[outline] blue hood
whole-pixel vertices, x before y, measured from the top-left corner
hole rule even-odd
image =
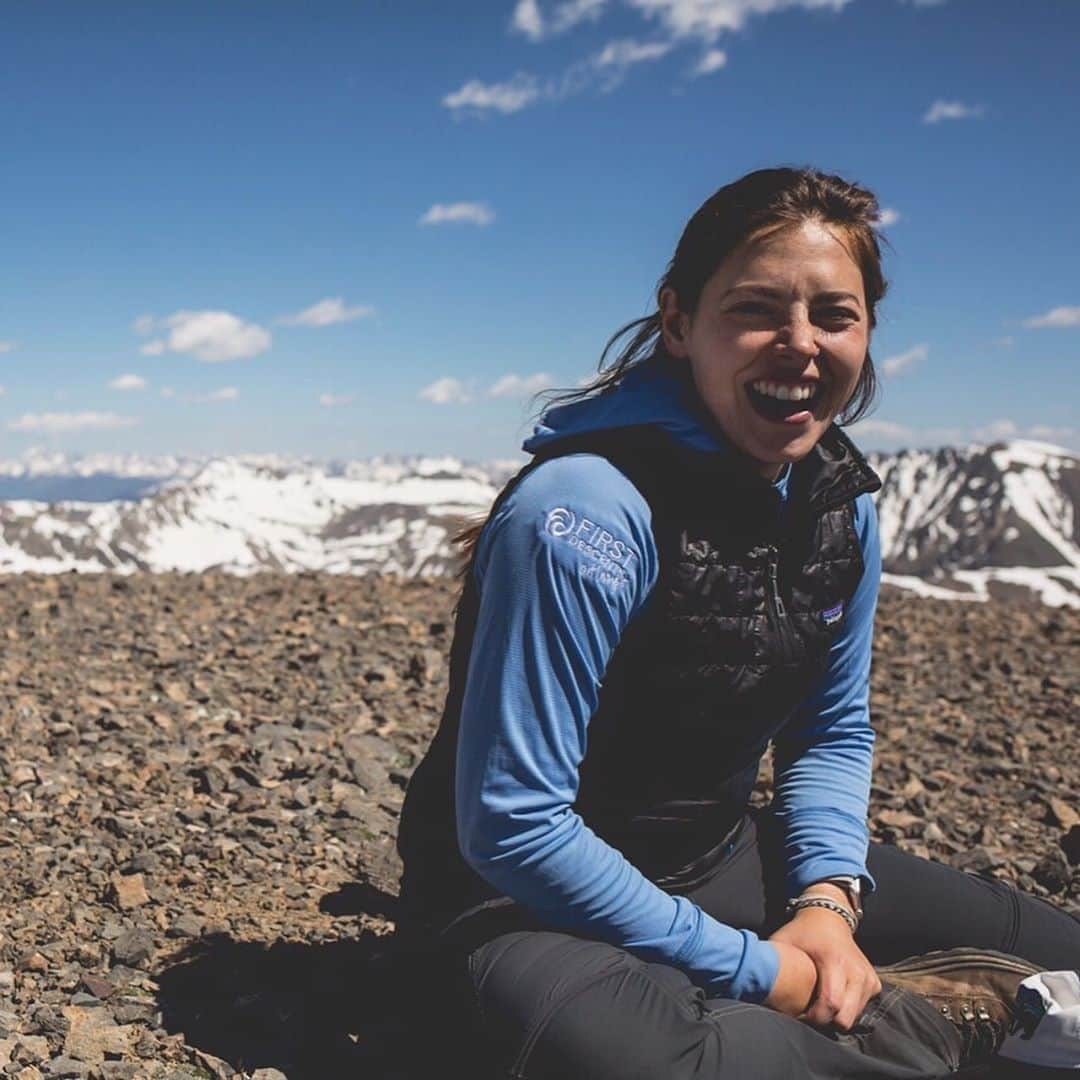
[[[588,433],[642,425],[654,426],[665,430],[686,446],[706,452],[723,452],[726,448],[714,430],[710,431],[691,387],[686,379],[660,370],[655,365],[645,364],[630,371],[614,391],[554,408],[544,414],[534,429],[533,435],[524,442],[523,449],[533,454],[559,440]]]

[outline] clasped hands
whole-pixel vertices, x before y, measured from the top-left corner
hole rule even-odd
[[[765,1005],[820,1027],[832,1026],[844,1031],[850,1031],[870,1000],[881,992],[881,982],[875,970],[856,943],[845,921],[835,912],[819,908],[805,908],[768,938],[780,954],[780,972]],[[813,892],[840,899],[844,896],[840,890],[828,891],[829,886],[816,886]]]

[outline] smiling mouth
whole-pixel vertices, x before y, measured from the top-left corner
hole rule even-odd
[[[821,398],[823,391],[820,381],[779,382],[761,379],[748,385],[747,394],[756,413],[765,419],[776,422],[804,422],[812,418],[812,411],[816,402]]]

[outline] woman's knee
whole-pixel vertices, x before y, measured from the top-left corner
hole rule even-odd
[[[645,963],[612,946],[553,933],[508,934],[478,949],[471,957],[470,967],[485,1030],[507,1076],[541,1080],[570,1075],[583,1080],[679,1080],[716,1075],[713,1064],[720,1059],[716,1026],[703,1020],[703,995],[681,972],[666,966]]]

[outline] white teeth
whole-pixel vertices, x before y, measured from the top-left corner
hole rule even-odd
[[[816,395],[817,388],[816,384],[788,385],[759,379],[750,385],[757,393],[784,401],[806,401]]]

